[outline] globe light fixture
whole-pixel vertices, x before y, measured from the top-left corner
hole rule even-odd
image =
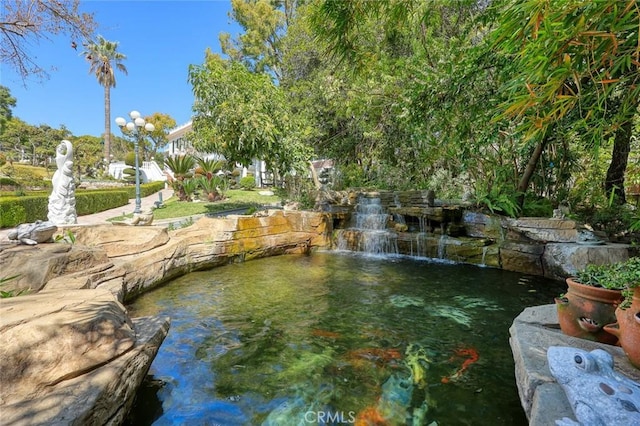
[[[141,213],[140,177],[138,148],[144,136],[141,133],[141,129],[145,129],[148,133],[156,130],[152,123],[147,123],[141,116],[140,112],[133,110],[129,115],[132,121],[127,122],[126,118],[120,117],[115,118],[115,123],[120,127],[123,132],[125,127],[129,132],[134,132],[134,144],[135,166],[135,183],[136,187],[135,196],[135,203],[134,214]]]

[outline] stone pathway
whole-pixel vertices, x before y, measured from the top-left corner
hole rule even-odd
[[[90,225],[107,223],[107,219],[108,219],[122,215],[123,213],[128,214],[132,213],[135,207],[135,199],[130,199],[128,204],[123,206],[89,215],[78,216],[77,225]],[[146,197],[141,198],[141,210],[143,211],[148,208],[153,207],[155,202],[159,200],[159,193],[162,193],[162,199],[165,201],[169,199],[173,194],[173,189],[164,189]],[[11,228],[7,228],[5,229],[0,229],[0,241],[5,241]]]

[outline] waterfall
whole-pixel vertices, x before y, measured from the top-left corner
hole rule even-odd
[[[486,266],[485,259],[486,261],[486,255],[489,247],[488,246],[484,246],[482,249],[482,257],[481,262],[479,266]]]
[[[358,200],[353,217],[354,227],[344,230],[337,230],[336,248],[340,250],[350,250],[382,255],[385,254],[398,254],[397,237],[396,233],[387,229],[387,223],[389,219],[389,214],[385,213],[383,206],[381,205],[380,198],[360,196]]]
[[[442,234],[439,240],[438,244],[437,255],[439,259],[443,259],[445,258],[446,248],[447,236],[446,234]]]

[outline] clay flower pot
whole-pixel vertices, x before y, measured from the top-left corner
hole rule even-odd
[[[606,331],[617,336],[619,340],[619,344],[623,349],[629,360],[636,368],[640,368],[640,287],[636,287],[633,294],[631,307],[624,309],[618,308],[615,313],[618,323],[609,325],[605,327]]]
[[[604,329],[604,325],[615,323],[616,319],[615,311],[617,307],[623,300],[622,292],[618,290],[613,290],[581,284],[572,278],[567,278],[568,292],[562,297],[555,299],[560,327],[564,334],[571,336],[613,345],[617,344],[618,338]]]

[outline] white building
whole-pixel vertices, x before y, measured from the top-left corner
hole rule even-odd
[[[167,136],[168,141],[162,151],[166,157],[178,156],[187,154],[199,156],[205,158],[224,159],[219,154],[211,153],[205,153],[197,152],[191,143],[187,138],[188,133],[192,131],[192,120],[171,130]],[[241,178],[250,173],[254,175],[257,187],[269,186],[273,184],[271,174],[266,169],[265,161],[254,159],[252,164],[249,168],[238,166],[241,170]]]
[[[192,122],[191,120],[186,123],[179,126],[170,131],[167,137],[168,142],[162,150],[165,155],[170,157],[188,154],[194,154],[195,150],[190,142],[187,140],[186,135],[192,131]]]

